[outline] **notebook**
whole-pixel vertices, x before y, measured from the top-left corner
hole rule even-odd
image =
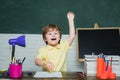
[[[58,78],[62,77],[62,73],[60,72],[36,72],[34,76],[34,78],[49,78],[58,77]]]

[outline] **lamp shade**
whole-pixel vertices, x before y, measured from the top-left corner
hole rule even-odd
[[[18,38],[13,39],[9,39],[9,44],[13,46],[18,45],[23,47],[27,46],[25,44],[25,35],[21,35],[23,36],[19,36]]]

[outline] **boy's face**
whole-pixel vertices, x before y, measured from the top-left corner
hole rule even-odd
[[[49,44],[47,45],[56,46],[60,40],[60,36],[59,32],[55,29],[49,29],[49,33],[48,31],[47,34],[45,36],[46,39],[44,40]]]

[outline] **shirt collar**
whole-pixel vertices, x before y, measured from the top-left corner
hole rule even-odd
[[[58,44],[58,45],[54,47],[49,45],[47,45],[47,48],[51,50],[52,49],[60,49],[60,44]]]

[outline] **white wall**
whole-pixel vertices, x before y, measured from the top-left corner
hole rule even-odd
[[[36,66],[34,63],[35,58],[37,54],[38,48],[44,46],[45,44],[43,40],[41,35],[37,34],[25,34],[24,35],[25,35],[26,43],[26,47],[17,46],[16,44],[15,49],[15,56],[18,60],[18,58],[23,59],[23,57],[26,57],[26,59],[23,64],[23,71],[42,71],[41,68],[41,67]],[[10,44],[9,46],[8,40],[12,38],[16,38],[22,35],[24,34],[21,34],[0,34],[0,70],[5,69],[7,69],[9,66],[10,61],[11,63],[11,54],[12,48]],[[82,71],[83,69],[83,64],[78,62],[77,60],[76,53],[76,42],[75,39],[72,45],[73,46],[71,50],[69,52],[67,62],[67,67],[68,71]],[[68,35],[63,35],[62,38],[63,40],[67,38]]]

